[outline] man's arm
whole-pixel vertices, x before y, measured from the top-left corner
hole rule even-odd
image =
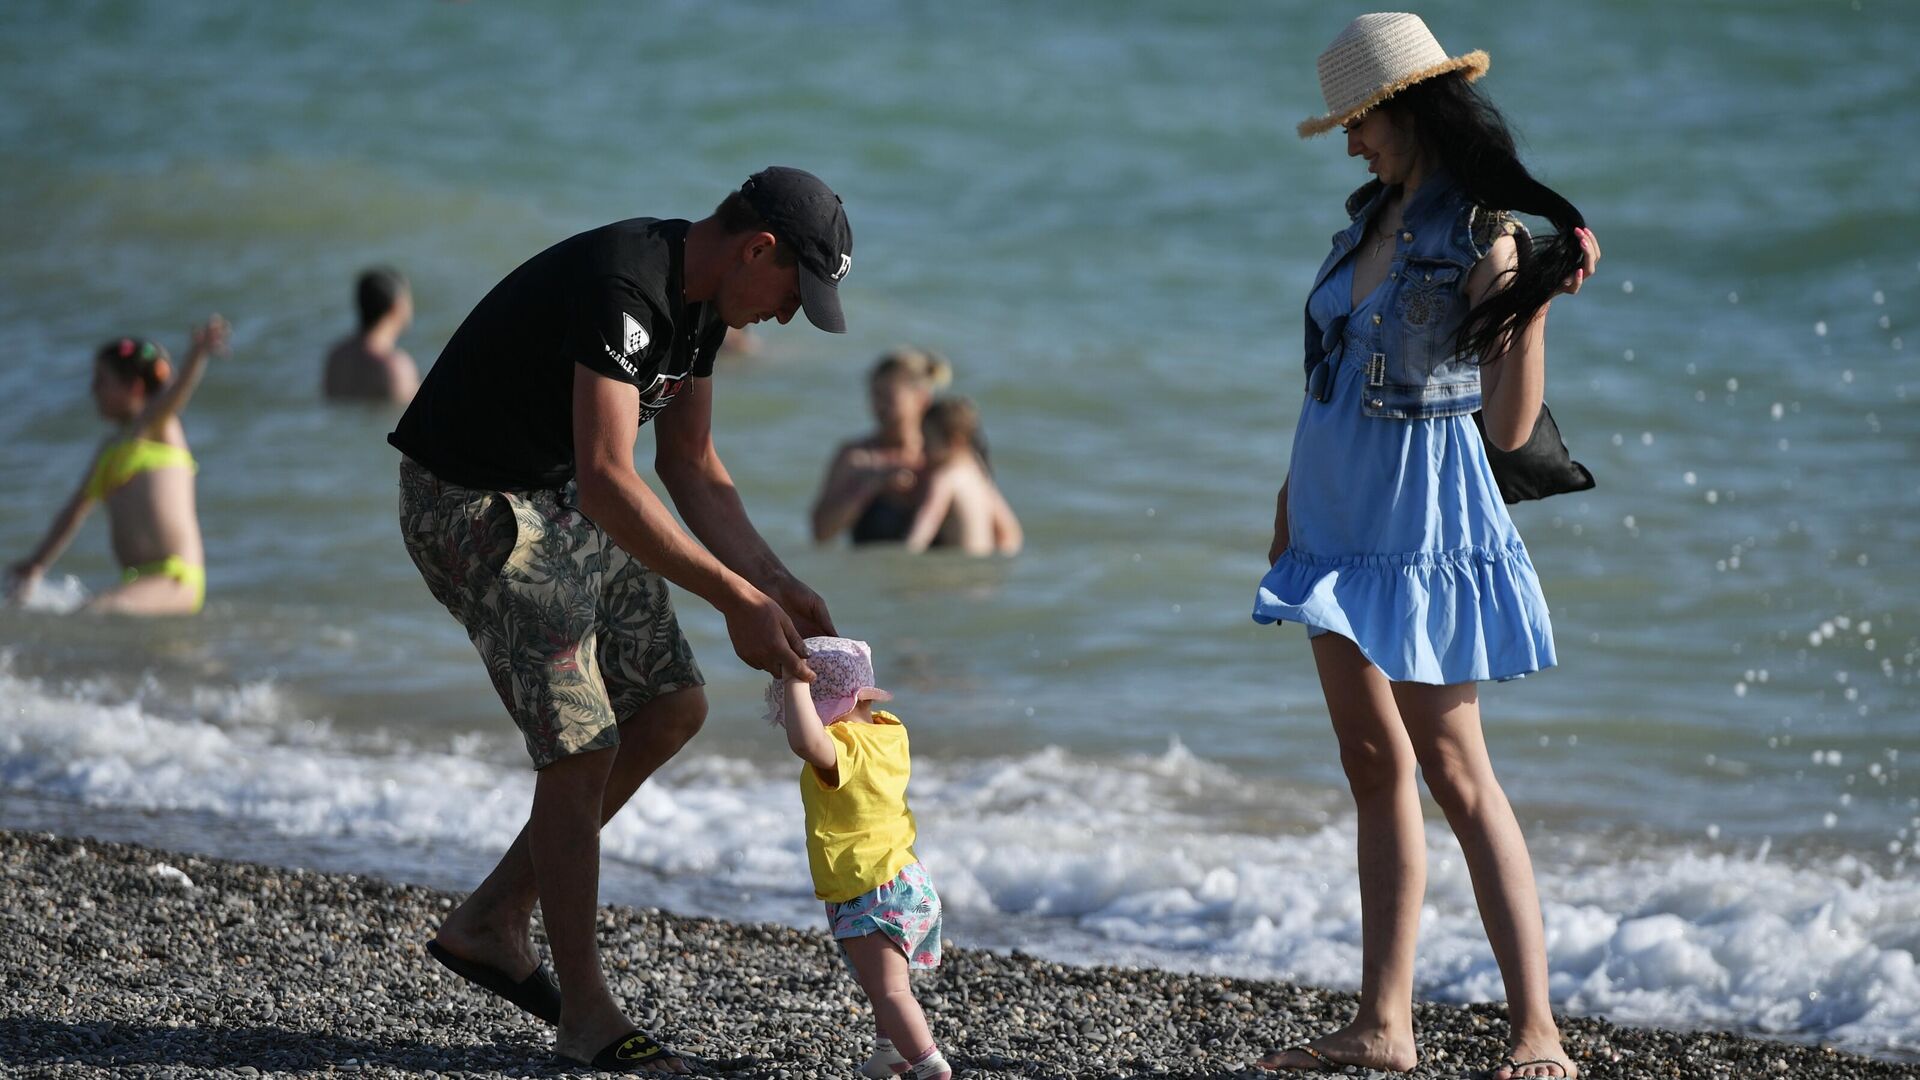
[[[729,474],[716,451],[711,436],[712,385],[709,378],[695,378],[654,421],[656,446],[655,470],[689,528],[725,566],[780,603],[805,635],[835,635],[833,623],[821,598],[792,575],[753,526]]]
[[[810,681],[813,675],[803,662],[804,642],[778,603],[689,537],[633,467],[632,450],[638,435],[639,394],[635,386],[576,365],[573,384],[573,411],[576,473],[581,510],[631,555],[668,580],[709,602],[725,616],[732,643],[743,661],[760,670]]]

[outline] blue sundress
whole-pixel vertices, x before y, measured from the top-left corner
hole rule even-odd
[[[1550,617],[1535,570],[1501,498],[1471,415],[1404,420],[1368,417],[1362,407],[1370,333],[1378,333],[1369,315],[1381,289],[1352,306],[1353,259],[1349,257],[1322,282],[1309,301],[1309,315],[1322,330],[1345,316],[1347,327],[1328,363],[1333,383],[1328,401],[1307,394],[1292,446],[1288,502],[1289,547],[1260,582],[1252,616],[1259,623],[1290,621],[1306,624],[1311,635],[1333,633],[1347,637],[1391,680],[1441,685],[1516,678],[1555,665]]]

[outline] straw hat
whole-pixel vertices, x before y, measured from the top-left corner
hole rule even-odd
[[[1318,74],[1329,111],[1325,115],[1300,122],[1297,130],[1302,139],[1357,121],[1393,95],[1417,83],[1456,71],[1464,71],[1469,83],[1484,75],[1491,63],[1487,53],[1481,50],[1450,58],[1418,15],[1407,13],[1371,13],[1356,17],[1318,58]]]

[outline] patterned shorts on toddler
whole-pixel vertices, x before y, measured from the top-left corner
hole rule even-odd
[[[938,966],[941,952],[942,906],[926,868],[918,861],[909,864],[891,881],[850,900],[838,903],[828,902],[825,906],[833,939],[840,940],[863,937],[875,933],[883,933],[904,951],[912,969],[930,969]]]

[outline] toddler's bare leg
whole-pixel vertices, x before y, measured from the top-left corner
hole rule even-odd
[[[851,960],[859,982],[874,1008],[877,1026],[892,1042],[900,1054],[910,1062],[919,1060],[934,1044],[924,1013],[910,991],[908,958],[885,934],[875,933],[856,938],[840,940]]]

